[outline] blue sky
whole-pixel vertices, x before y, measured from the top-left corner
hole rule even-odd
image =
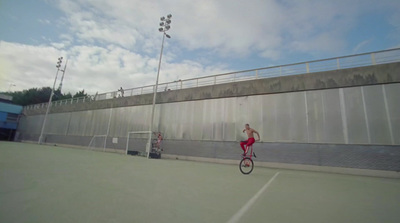
[[[13,91],[52,85],[55,77],[57,57],[68,58],[68,66],[63,85],[64,91],[72,93],[84,89],[91,94],[116,90],[121,86],[126,89],[155,83],[162,36],[158,31],[159,18],[170,13],[173,15],[169,34],[172,38],[166,40],[159,82],[164,82],[223,73],[341,56],[400,47],[400,0],[249,0],[245,1],[233,0],[205,0],[196,2],[185,0],[112,0],[0,0],[0,91]]]

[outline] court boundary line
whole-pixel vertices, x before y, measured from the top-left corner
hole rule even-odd
[[[227,223],[234,223],[238,222],[243,215],[249,210],[256,201],[266,190],[271,184],[274,180],[279,174],[281,172],[277,172],[259,191],[242,207],[239,211],[235,213]]]

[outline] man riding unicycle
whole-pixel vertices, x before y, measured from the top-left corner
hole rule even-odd
[[[240,142],[240,145],[244,153],[243,152],[243,156],[246,156],[247,152],[247,148],[253,144],[256,141],[258,141],[260,140],[260,136],[258,132],[255,130],[251,128],[250,128],[249,124],[246,124],[245,126],[245,130],[244,128],[243,133],[246,132],[248,139]],[[254,136],[254,132],[258,137],[258,138],[259,139],[255,140]]]

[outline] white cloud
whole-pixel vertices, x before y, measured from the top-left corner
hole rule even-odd
[[[52,23],[48,20],[46,19],[38,19],[38,22],[42,24],[49,25]]]
[[[53,47],[45,46],[32,46],[28,45],[11,43],[0,41],[0,64],[6,64],[5,68],[1,70],[2,76],[5,80],[12,82],[16,84],[15,90],[20,90],[35,87],[50,86],[54,83],[50,79],[54,79],[56,60],[53,67],[53,63],[49,62],[54,60],[65,52],[60,51]],[[5,87],[3,82],[0,88],[4,89]]]
[[[101,6],[107,5],[108,1],[102,2],[101,1],[97,2],[83,1],[79,2],[73,1],[60,1],[60,9],[66,13],[65,21],[68,25],[70,32],[74,34],[78,41],[82,43],[88,42],[93,44],[97,41],[104,44],[110,43],[119,45],[126,48],[132,48],[136,43],[136,39],[141,37],[134,26],[132,26],[120,19],[118,11],[115,15],[109,15],[107,12],[112,8],[104,8]]]
[[[31,46],[0,41],[0,64],[2,68],[0,71],[2,80],[0,85],[1,91],[7,91],[9,83],[14,83],[17,85],[12,90],[21,90],[35,87],[52,86],[55,77],[57,57],[64,56],[63,65],[68,62],[63,84],[63,91],[73,93],[83,89],[91,94],[117,90],[121,86],[125,89],[154,84],[157,72],[158,62],[158,58],[152,58],[134,53],[115,45],[110,45],[105,47],[80,45],[72,47],[66,50],[58,50],[57,47],[43,46]],[[162,64],[162,75],[160,75],[160,82],[168,82],[183,77],[187,78],[212,73],[218,73],[223,71],[220,65],[207,67],[204,67],[200,64],[189,60],[179,63],[171,64],[164,61]],[[58,86],[61,75],[59,75],[56,87]]]
[[[394,30],[390,33],[388,34],[388,38],[393,39],[398,42],[397,47],[399,47],[400,45],[400,10],[400,6],[399,9],[398,13],[394,14],[389,17],[389,22],[394,28]],[[397,46],[392,46],[395,47]]]
[[[352,52],[355,53],[360,53],[359,51],[365,46],[369,44],[371,41],[372,40],[365,40],[363,41],[356,45],[357,46],[353,48]]]
[[[97,42],[117,44],[127,49],[152,54],[157,52],[159,48],[158,21],[159,17],[168,13],[173,13],[172,23],[170,32],[179,47],[188,50],[207,50],[212,54],[216,54],[222,57],[230,57],[239,58],[255,54],[272,59],[277,59],[283,55],[281,51],[295,51],[306,52],[312,50],[326,52],[336,52],[346,48],[345,34],[356,25],[356,20],[359,15],[375,9],[375,5],[388,5],[376,0],[365,1],[354,0],[350,3],[344,0],[333,1],[305,0],[300,1],[254,0],[245,1],[235,0],[205,0],[194,3],[189,1],[175,0],[151,0],[147,1],[137,0],[117,0],[113,1],[103,0],[92,1],[82,0],[60,0],[60,9],[64,11],[71,30],[79,41],[93,44]]]

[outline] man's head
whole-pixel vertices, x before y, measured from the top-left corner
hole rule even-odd
[[[249,124],[246,124],[245,127],[246,129],[250,129],[250,128]]]

